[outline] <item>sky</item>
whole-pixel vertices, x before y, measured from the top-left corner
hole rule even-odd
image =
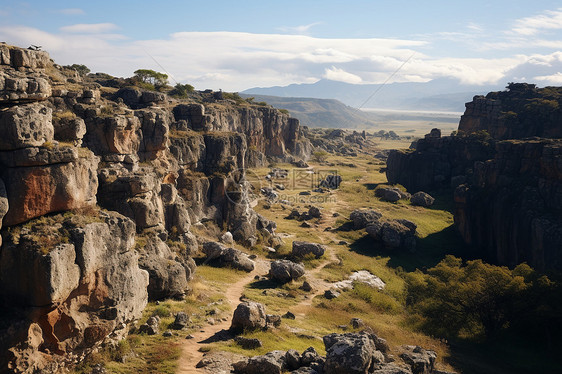
[[[482,0],[460,1],[360,0],[336,1],[332,0],[190,1],[99,0],[95,1],[19,1],[3,0],[0,4],[0,41],[19,46],[40,45],[59,64],[85,64],[94,72],[104,72],[115,76],[130,77],[139,67],[169,73],[171,83],[189,83],[200,89],[239,91],[254,87],[282,86],[294,83],[311,83],[324,79],[360,84],[391,82],[425,82],[440,78],[451,78],[463,84],[485,85],[521,81],[544,85],[562,85],[562,3],[558,1]]]

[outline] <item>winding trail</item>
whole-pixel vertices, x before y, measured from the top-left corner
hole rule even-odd
[[[179,360],[177,374],[205,373],[205,370],[196,368],[196,364],[203,358],[204,353],[199,351],[202,346],[206,344],[205,341],[223,330],[228,330],[231,323],[232,311],[228,319],[214,325],[207,325],[202,330],[192,333],[193,338],[185,340],[182,344],[182,353]],[[258,260],[254,270],[243,277],[229,287],[224,295],[224,299],[232,306],[232,310],[240,302],[240,298],[244,292],[244,287],[253,280],[255,275],[259,275],[263,274],[267,271],[269,262],[264,260]]]

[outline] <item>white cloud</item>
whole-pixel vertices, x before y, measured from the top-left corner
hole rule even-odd
[[[348,72],[342,69],[332,66],[331,68],[327,68],[324,73],[323,78],[330,80],[337,81],[354,84],[358,84],[362,82],[362,78],[354,74]]]
[[[0,39],[17,45],[26,46],[32,44],[41,45],[58,64],[84,63],[93,71],[105,72],[117,76],[131,76],[137,68],[161,69],[152,57],[178,81],[192,84],[199,89],[209,88],[236,91],[257,86],[287,85],[293,83],[310,83],[323,78],[354,83],[382,83],[401,67],[390,82],[422,82],[444,77],[457,79],[460,83],[483,84],[505,82],[512,76],[545,77],[561,71],[562,52],[540,55],[518,55],[502,58],[437,58],[420,52],[429,45],[426,41],[372,38],[358,39],[337,39],[317,38],[301,35],[271,34],[258,34],[235,32],[179,32],[162,39],[133,41],[113,31],[117,26],[110,24],[97,24],[63,29],[55,34],[28,27],[0,27]],[[415,52],[414,58],[401,66]]]
[[[546,11],[542,14],[530,17],[523,18],[516,21],[512,31],[517,34],[528,36],[535,35],[546,30],[551,30],[562,29],[562,8],[552,11]]]
[[[562,85],[562,72],[558,72],[556,73],[551,75],[543,76],[538,76],[534,77],[534,80],[537,80],[542,82],[546,84],[558,85]]]
[[[66,15],[84,15],[86,14],[84,10],[79,8],[64,8],[66,9],[62,9],[55,11],[58,13]]]
[[[61,27],[60,29],[62,32],[69,33],[94,34],[103,33],[114,30],[118,28],[115,24],[109,23],[98,23],[96,24],[78,24],[67,26]]]
[[[321,22],[316,22],[309,24],[305,25],[301,25],[292,27],[289,26],[279,27],[278,30],[284,32],[292,34],[299,34],[303,35],[308,34],[309,30],[313,27],[321,24]]]

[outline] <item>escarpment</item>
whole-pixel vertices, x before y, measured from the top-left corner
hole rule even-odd
[[[466,243],[480,250],[490,259],[511,267],[524,261],[541,270],[562,268],[562,139],[562,115],[560,109],[562,102],[562,89],[558,87],[537,88],[533,85],[511,83],[506,91],[489,93],[486,97],[478,96],[471,102],[466,104],[466,110],[460,121],[458,134],[442,137],[437,130],[418,141],[415,150],[390,152],[387,163],[387,175],[389,182],[402,184],[411,190],[449,188],[454,188],[455,214],[455,225]]]
[[[3,242],[0,251],[0,297],[4,305],[0,336],[0,348],[11,354],[0,359],[0,371],[29,372],[40,370],[55,372],[61,362],[76,360],[102,343],[114,341],[127,334],[129,323],[139,318],[148,300],[183,297],[196,270],[192,255],[198,248],[198,240],[190,231],[192,225],[209,219],[231,232],[236,241],[251,246],[261,241],[268,245],[280,244],[274,224],[251,209],[249,185],[245,178],[245,167],[266,165],[269,159],[288,161],[309,157],[311,146],[296,120],[272,108],[224,99],[218,93],[198,92],[181,101],[160,92],[145,91],[134,87],[114,87],[115,81],[99,75],[83,78],[74,70],[61,67],[52,62],[47,53],[0,44],[0,213]]]

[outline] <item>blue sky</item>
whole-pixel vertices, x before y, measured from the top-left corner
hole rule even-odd
[[[176,81],[192,83],[198,88],[218,88],[237,91],[256,86],[282,85],[328,79],[357,83],[381,83],[408,59],[393,81],[426,81],[439,78],[453,78],[462,83],[479,84],[500,83],[515,80],[531,81],[540,85],[562,84],[562,3],[553,1],[478,1],[463,2],[445,1],[243,1],[128,1],[3,1],[0,5],[0,41],[23,46],[34,44],[43,46],[59,64],[84,63],[94,71],[101,71],[118,76],[129,76],[139,67],[169,72]]]

